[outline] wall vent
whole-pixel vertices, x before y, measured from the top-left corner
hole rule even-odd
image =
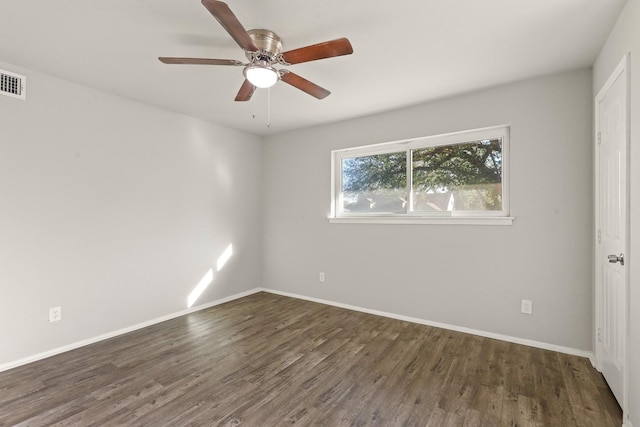
[[[26,76],[21,75],[3,70],[0,69],[0,95],[4,95],[24,100],[26,97]]]

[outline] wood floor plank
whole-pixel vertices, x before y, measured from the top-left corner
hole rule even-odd
[[[274,426],[278,425],[329,426],[590,426],[621,426],[621,411],[602,376],[594,370],[587,359],[270,294],[260,293],[0,373],[0,426],[103,426],[107,425],[164,426]]]

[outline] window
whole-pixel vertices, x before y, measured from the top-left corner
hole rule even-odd
[[[508,197],[508,143],[509,127],[503,126],[341,150],[332,151],[333,182],[332,211],[331,222],[380,222],[510,224]]]

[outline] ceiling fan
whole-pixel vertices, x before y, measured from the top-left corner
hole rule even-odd
[[[347,38],[342,38],[283,52],[281,39],[277,34],[269,30],[261,29],[246,30],[235,16],[226,3],[215,0],[202,0],[202,3],[243,50],[249,62],[245,64],[239,60],[194,58],[162,57],[157,58],[165,64],[231,65],[244,67],[243,72],[245,79],[235,99],[237,101],[247,101],[251,99],[256,87],[265,88],[272,86],[280,80],[305,92],[318,99],[323,99],[329,95],[329,91],[288,70],[274,68],[275,64],[285,66],[322,59],[346,55],[353,53],[353,48]]]

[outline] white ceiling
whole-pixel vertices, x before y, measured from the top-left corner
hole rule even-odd
[[[233,100],[243,81],[242,67],[182,65],[164,65],[157,60],[158,56],[198,57],[246,60],[242,51],[198,0],[2,0],[0,7],[0,60],[177,112],[260,135],[366,115],[530,77],[591,66],[626,0],[366,0],[227,0],[228,5],[246,29],[265,28],[276,32],[283,39],[284,51],[341,37],[349,38],[355,51],[352,55],[293,65],[288,69],[333,92],[328,98],[320,101],[280,81],[270,92],[271,127],[267,127],[267,90],[259,89],[251,102],[240,103]]]

